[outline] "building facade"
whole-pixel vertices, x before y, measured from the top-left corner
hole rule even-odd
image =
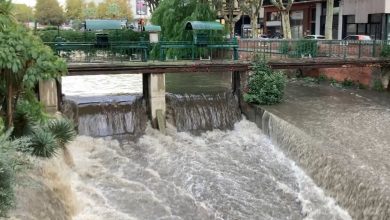
[[[379,40],[390,40],[390,0],[343,0],[341,4],[341,10],[343,14],[343,37],[349,35],[358,34],[362,34],[371,36],[371,38]]]
[[[144,0],[129,0],[129,4],[132,10],[133,18],[132,25],[136,28],[140,28],[142,24],[143,25],[147,24],[151,17],[150,11],[149,8]]]
[[[292,38],[296,39],[304,37],[305,35],[316,34],[324,34],[325,29],[326,11],[326,0],[295,0],[291,8],[290,13],[290,21],[292,34]],[[279,10],[268,0],[264,0],[264,32],[271,36],[277,33],[282,33],[282,29],[281,16]],[[339,1],[335,0],[334,7],[333,30],[333,38],[337,39],[340,31],[339,30]]]

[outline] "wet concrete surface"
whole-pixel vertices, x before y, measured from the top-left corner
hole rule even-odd
[[[286,89],[284,102],[277,105],[259,107],[283,122],[271,122],[268,129],[278,130],[277,135],[281,146],[289,152],[291,157],[299,163],[320,186],[328,190],[328,192],[350,212],[352,217],[358,219],[388,219],[390,215],[390,131],[390,94],[386,92],[378,92],[363,90],[352,90],[314,84],[308,84],[301,81],[294,81],[289,83]],[[305,146],[290,143],[294,139],[301,141]],[[264,113],[261,120],[264,128]]]
[[[263,106],[264,109],[288,121],[312,136],[318,139],[325,141],[330,145],[339,147],[341,152],[347,156],[352,157],[361,161],[362,165],[368,166],[377,171],[381,171],[381,175],[389,177],[390,171],[390,135],[390,94],[385,92],[381,93],[372,91],[362,90],[353,90],[333,88],[328,86],[314,85],[306,85],[301,82],[291,82],[287,87],[285,93],[285,100],[282,104],[271,106]]]

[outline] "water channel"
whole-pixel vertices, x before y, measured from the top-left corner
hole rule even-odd
[[[199,120],[210,121],[216,129],[197,133],[179,132],[189,130],[190,123],[168,124],[168,135],[164,136],[146,124],[146,132],[135,141],[111,137],[109,132],[102,136],[99,132],[94,135],[107,137],[95,137],[79,136],[69,148],[74,158],[75,167],[68,171],[77,209],[74,219],[84,220],[129,219],[313,219],[351,219],[348,213],[337,205],[333,199],[329,197],[291,160],[258,129],[255,124],[237,115],[238,104],[226,93],[230,88],[230,74],[167,74],[166,79],[168,98],[175,109],[186,109],[186,111],[176,111],[175,116],[180,115],[192,123]],[[63,77],[63,89],[65,96],[81,105],[88,105],[105,102],[126,103],[137,103],[137,94],[141,93],[142,77],[138,75],[118,75],[112,76]],[[83,123],[96,123],[96,114],[89,113],[88,119],[81,115]],[[100,126],[108,126],[109,120],[100,120]],[[91,131],[79,125],[80,134]],[[203,105],[210,105],[214,100],[217,104],[211,108]],[[213,119],[202,119],[210,114],[214,115]],[[231,124],[220,122],[231,118]],[[117,123],[123,123],[120,119],[111,121]]]

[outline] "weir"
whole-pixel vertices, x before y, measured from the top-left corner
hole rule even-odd
[[[146,103],[148,115],[153,127],[163,129],[165,128],[166,104],[165,93],[166,95],[165,76],[165,72],[176,72],[183,73],[184,78],[186,72],[212,72],[217,71],[232,72],[232,92],[240,99],[240,75],[245,73],[248,69],[248,64],[244,63],[239,63],[235,61],[225,61],[220,63],[210,62],[190,62],[170,64],[171,63],[163,63],[152,65],[140,64],[142,65],[133,65],[91,64],[89,63],[84,65],[80,64],[69,66],[70,76],[80,75],[123,74],[142,74],[142,84],[143,98]],[[42,81],[39,85],[39,97],[46,109],[48,113],[53,114],[59,110],[59,99],[61,101],[62,93],[55,81]],[[157,112],[160,112],[160,117],[162,120],[157,121]]]

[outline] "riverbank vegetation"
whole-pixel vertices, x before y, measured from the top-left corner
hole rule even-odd
[[[275,104],[281,102],[284,94],[284,89],[287,81],[285,74],[280,71],[274,71],[271,67],[267,65],[265,61],[260,58],[255,58],[255,61],[253,63],[253,74],[249,76],[248,85],[248,89],[244,96],[244,100],[249,103],[269,105]]]
[[[44,113],[43,106],[38,102],[36,91],[37,85],[40,80],[54,79],[63,75],[66,73],[66,63],[61,59],[54,55],[53,51],[48,47],[35,35],[16,22],[11,12],[11,2],[7,0],[2,0],[0,3],[0,217],[7,216],[7,211],[12,207],[14,199],[13,187],[15,186],[14,179],[21,167],[29,163],[29,157],[33,156],[47,158],[51,158],[60,150],[65,148],[65,144],[73,139],[76,133],[71,122],[65,119],[52,117]]]

